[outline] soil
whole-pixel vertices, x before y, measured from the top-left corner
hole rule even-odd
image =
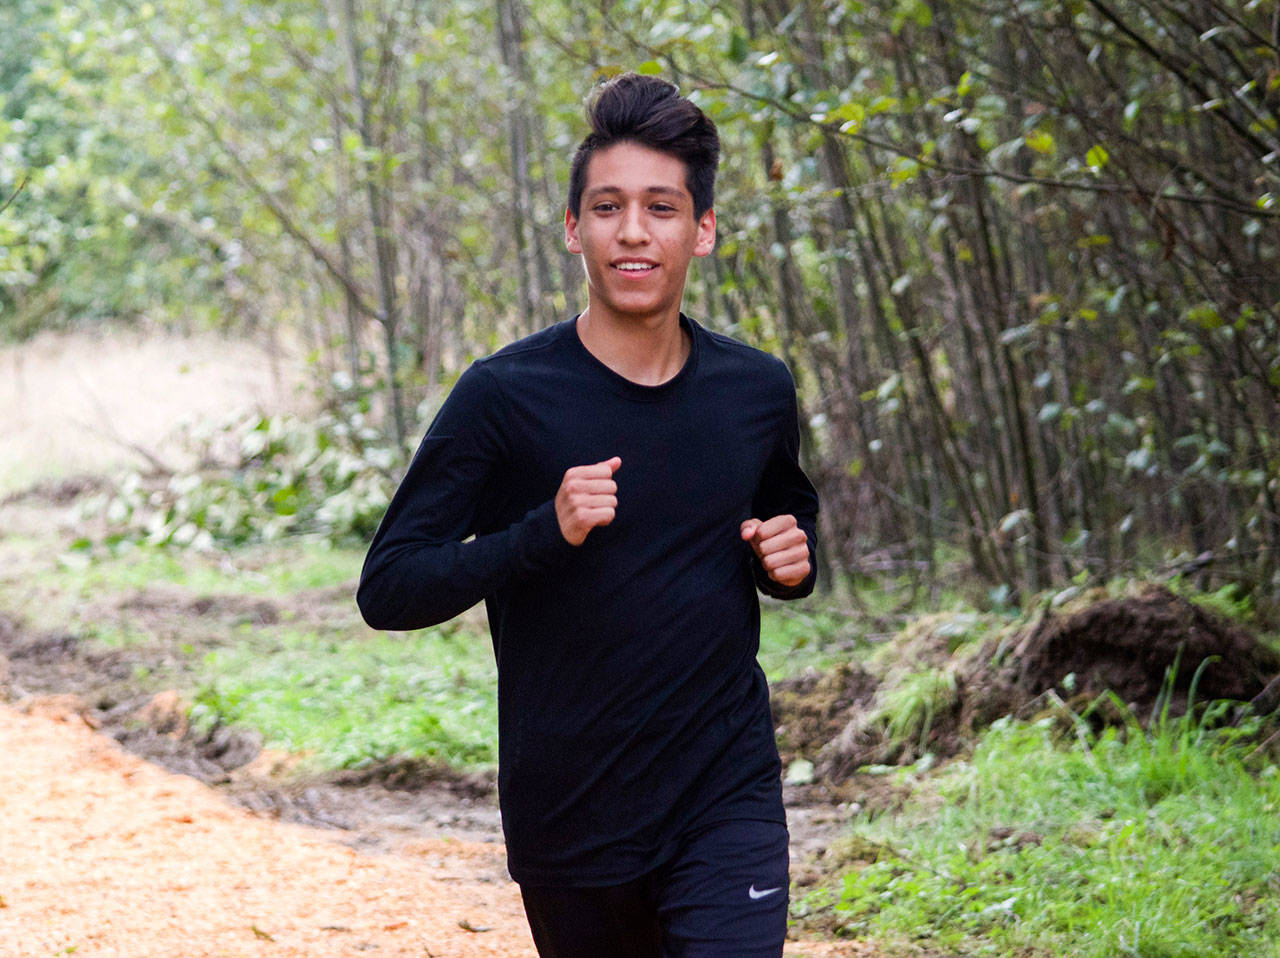
[[[0,613],[0,703],[0,815],[0,957],[58,954],[144,956],[240,955],[267,948],[272,955],[328,956],[368,950],[391,955],[532,955],[516,891],[507,878],[493,776],[398,759],[352,771],[304,775],[296,757],[269,751],[253,729],[192,729],[180,694],[188,661],[241,625],[268,625],[282,621],[331,625],[350,612],[349,588],[298,594],[285,601],[233,595],[198,596],[176,586],[155,583],[86,603],[75,612],[78,621],[184,640],[105,647],[68,631],[35,629]],[[804,889],[831,886],[852,863],[879,854],[846,838],[851,818],[897,807],[907,788],[867,767],[959,754],[988,723],[1003,715],[1031,716],[1057,702],[1080,713],[1106,689],[1141,721],[1166,702],[1171,715],[1185,711],[1193,677],[1200,670],[1194,698],[1278,703],[1279,656],[1242,629],[1161,588],[1121,598],[1091,596],[1066,608],[1045,610],[1031,625],[980,648],[955,649],[945,618],[919,620],[895,640],[891,655],[777,682],[773,702],[784,766],[795,885],[800,891],[796,934],[827,939],[838,933],[833,914],[803,900]],[[925,740],[904,748],[872,721],[881,696],[908,672],[925,666],[952,675],[955,690],[940,704]],[[91,481],[72,478],[27,493],[33,529],[47,518],[46,506],[64,506],[93,488]],[[789,955],[872,955],[874,944],[831,941],[789,944]],[[1126,718],[1094,708],[1096,722]]]
[[[492,775],[460,773],[419,763],[395,761],[364,769],[307,776],[292,774],[297,760],[282,754],[263,753],[261,736],[254,730],[228,727],[197,731],[186,724],[187,703],[174,691],[152,692],[143,676],[174,675],[182,669],[181,661],[154,647],[104,649],[65,633],[26,633],[10,618],[0,617],[0,664],[0,676],[14,701],[43,703],[77,716],[86,725],[111,738],[128,751],[171,772],[188,776],[222,791],[228,800],[251,811],[287,822],[340,830],[350,846],[385,851],[443,828],[456,838],[472,841],[498,842],[501,832]],[[261,616],[271,604],[260,600],[244,600]],[[217,601],[236,604],[232,596]]]
[[[493,776],[400,760],[351,771],[302,776],[293,757],[264,750],[258,733],[226,726],[201,733],[187,724],[187,703],[174,691],[150,692],[155,676],[180,674],[182,661],[154,647],[107,649],[64,632],[31,632],[12,618],[0,617],[0,726],[0,747],[7,757],[0,775],[0,810],[6,821],[0,845],[0,954],[7,958],[73,953],[79,956],[238,956],[262,949],[275,956],[324,956],[366,951],[387,955],[533,955],[517,893],[506,874]],[[809,789],[787,789],[797,885],[813,884],[823,876],[822,858],[856,807]],[[131,614],[180,615],[196,600],[204,611],[268,621],[280,611],[260,600],[197,600],[154,587],[124,601]],[[788,944],[790,956],[875,955],[868,943],[807,941]]]
[[[269,946],[274,955],[344,955],[356,950],[395,955],[532,955],[516,892],[506,875],[493,777],[403,759],[345,772],[302,775],[295,757],[265,751],[256,731],[226,727],[200,731],[187,725],[188,702],[155,682],[181,679],[184,660],[158,644],[107,648],[62,631],[34,631],[0,614],[0,729],[0,805],[7,822],[0,840],[0,940],[5,958],[74,952],[78,955],[238,955]],[[1170,713],[1185,711],[1193,675],[1200,672],[1194,699],[1256,700],[1280,669],[1280,657],[1246,631],[1161,588],[1087,603],[1073,609],[1047,611],[1030,626],[978,650],[953,654],[945,629],[917,628],[900,639],[912,661],[952,672],[956,689],[923,745],[945,758],[1000,714],[1033,714],[1051,697],[1078,709],[1108,688],[1138,717],[1150,715],[1167,687]],[[907,796],[891,777],[867,773],[865,765],[910,757],[887,749],[885,735],[867,720],[893,672],[848,664],[826,673],[809,672],[777,684],[773,698],[780,749],[792,779],[786,790],[796,888],[827,884],[862,853],[842,837],[853,815],[893,808]],[[326,608],[333,596],[305,596],[288,610],[270,600],[229,596],[197,597],[157,584],[89,611],[109,621],[141,621],[156,635],[170,622],[204,620],[215,632],[234,622],[268,623]],[[790,955],[869,955],[872,944],[829,941],[790,944]],[[834,934],[821,915],[805,915],[796,926],[806,936]]]
[[[866,780],[855,772],[881,763],[909,763],[927,752],[942,760],[964,751],[982,729],[1001,716],[1084,715],[1094,724],[1148,723],[1162,716],[1180,716],[1192,707],[1215,701],[1250,703],[1259,714],[1272,714],[1280,703],[1280,654],[1242,627],[1160,586],[1147,586],[1125,597],[1088,596],[1066,609],[1047,607],[1033,624],[978,648],[951,652],[949,634],[918,628],[905,634],[892,661],[943,670],[954,681],[954,691],[937,705],[924,740],[915,744],[892,739],[873,719],[878,699],[897,677],[848,666],[823,675],[804,675],[780,684],[774,702],[783,753],[815,760],[814,781],[832,795]],[[870,800],[889,805],[896,799],[892,789],[881,788]]]
[[[1167,699],[1170,715],[1183,715],[1191,703],[1193,680],[1195,701],[1251,701],[1280,670],[1280,654],[1264,646],[1249,631],[1161,587],[1149,587],[1135,596],[1093,602],[1069,615],[1052,615],[1049,610],[1016,642],[1001,669],[1001,677],[1029,697],[1052,691],[1066,699],[1092,699],[1107,690],[1113,691],[1138,716],[1148,715]]]
[[[507,879],[493,779],[414,762],[390,762],[353,772],[304,775],[295,757],[265,750],[255,731],[235,728],[191,729],[179,694],[188,660],[162,643],[110,649],[56,629],[30,627],[0,612],[0,958],[141,958],[393,956],[532,956],[516,887]],[[1280,706],[1280,659],[1244,631],[1163,590],[1115,599],[1094,595],[1062,608],[1048,607],[1033,624],[982,648],[955,651],[954,633],[925,619],[895,641],[891,661],[938,670],[953,680],[920,740],[903,746],[872,720],[884,694],[901,679],[902,665],[847,666],[778,683],[774,697],[797,888],[829,884],[853,862],[876,859],[882,849],[844,837],[852,816],[903,802],[903,789],[866,767],[961,753],[978,731],[1000,715],[1081,712],[1106,689],[1139,720],[1150,718],[1172,667],[1171,714],[1186,710],[1192,678],[1205,660],[1194,699],[1252,700],[1260,711]],[[75,499],[111,488],[101,477],[121,468],[155,468],[181,462],[180,418],[207,419],[247,408],[286,409],[297,405],[291,377],[273,364],[279,349],[149,335],[99,338],[46,337],[30,348],[0,349],[0,500],[7,534],[43,536]],[[180,638],[198,654],[241,624],[322,623],[353,614],[347,589],[296,596],[289,604],[236,596],[201,597],[155,582],[131,594],[87,602],[74,613],[80,622]],[[789,956],[875,955],[874,943],[789,943]],[[797,903],[804,935],[835,933],[821,894]],[[991,842],[1035,845],[1038,835],[992,833]],[[0,549],[0,576],[22,582],[22,569],[7,568]],[[1127,718],[1094,709],[1097,722]],[[23,608],[40,608],[43,597],[33,594]]]

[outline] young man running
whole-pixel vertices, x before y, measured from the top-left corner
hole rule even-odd
[[[376,629],[419,629],[445,620],[485,600],[498,667],[499,793],[511,875],[519,884],[540,955],[616,958],[623,956],[779,956],[785,935],[788,892],[787,834],[766,681],[758,664],[759,590],[782,599],[812,591],[817,497],[799,466],[795,386],[781,361],[700,327],[679,311],[690,260],[713,252],[716,222],[712,201],[720,141],[711,120],[665,80],[628,74],[601,86],[588,109],[591,130],[574,157],[564,231],[569,251],[581,255],[587,276],[587,306],[580,314],[474,363],[459,380],[426,435],[370,547],[357,597],[364,617]]]

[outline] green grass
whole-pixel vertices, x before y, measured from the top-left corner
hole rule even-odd
[[[309,756],[312,765],[323,767],[356,767],[378,759],[400,756],[428,758],[466,769],[490,766],[496,761],[496,676],[488,636],[462,627],[446,626],[403,635],[365,632],[361,634],[293,630],[249,631],[236,643],[212,651],[205,657],[194,716],[196,722],[218,720],[248,725],[260,730],[270,746]]]
[[[1168,584],[1171,590],[1213,613],[1236,623],[1250,625],[1256,624],[1255,619],[1256,611],[1253,596],[1246,590],[1237,584],[1229,584],[1211,592],[1201,591],[1182,577],[1177,577]]]
[[[788,605],[770,604],[762,607],[760,645],[758,660],[770,682],[801,672],[807,668],[828,669],[849,660],[864,643],[858,620],[821,610],[810,600]]]
[[[209,653],[198,667],[197,721],[219,720],[249,725],[261,731],[270,746],[310,756],[314,766],[351,767],[394,756],[429,758],[470,770],[496,764],[496,671],[487,631],[453,622],[442,627],[405,634],[301,631],[289,628],[244,630],[238,641]],[[834,619],[777,613],[766,614],[762,642],[775,675],[784,675],[813,664],[824,666],[842,656],[825,644]]]
[[[124,543],[111,550],[73,548],[59,556],[61,573],[82,593],[137,590],[158,583],[177,585],[199,594],[224,594],[283,597],[302,590],[336,586],[357,579],[363,559],[363,550],[334,547],[321,540],[292,540],[288,546],[273,545],[207,552]]]
[[[911,791],[906,804],[856,821],[843,850],[846,872],[835,887],[795,901],[795,912],[821,912],[848,935],[873,939],[890,953],[1047,956],[1280,956],[1280,772],[1245,765],[1252,744],[1192,722],[1170,721],[1147,733],[1133,726],[1092,736],[1078,724],[1064,737],[1061,722],[1020,723],[1004,720],[983,734],[971,758],[945,766],[883,771]],[[232,722],[260,729],[269,746],[306,756],[308,769],[358,766],[397,756],[423,757],[465,769],[492,768],[496,744],[496,679],[489,637],[475,616],[410,634],[377,633],[360,624],[347,589],[358,575],[363,551],[302,540],[209,553],[168,548],[75,546],[52,531],[0,539],[0,609],[28,617],[31,628],[69,628],[93,643],[138,653],[137,681],[174,682],[195,702],[196,723]],[[824,610],[819,600],[764,606],[759,660],[772,682],[811,667],[825,669],[870,653],[869,631],[899,619],[897,600],[866,594],[867,615],[850,616]],[[963,610],[919,619],[878,653],[878,665],[901,673],[880,701],[881,720],[915,739],[955,691],[947,674],[919,660],[931,648],[956,649],[990,634],[1004,619]],[[243,621],[232,603],[198,621],[132,615],[130,597],[157,586],[172,592],[176,610],[200,596],[250,597],[276,602],[281,615],[268,624]],[[180,657],[184,668],[145,676],[152,648]],[[1248,610],[1234,593],[1221,592],[1203,601],[1244,618]]]
[[[957,701],[957,683],[954,673],[937,669],[923,669],[908,674],[891,689],[882,689],[883,693],[878,699],[878,707],[867,721],[883,726],[888,737],[896,742],[910,742],[924,748],[935,718]]]
[[[122,544],[112,549],[88,546],[83,539],[69,545],[57,536],[5,535],[0,538],[4,561],[0,563],[0,609],[23,616],[32,629],[70,629],[94,638],[104,625],[95,619],[98,604],[122,599],[149,588],[177,589],[194,596],[234,595],[286,600],[305,590],[338,587],[356,581],[363,559],[363,550],[332,547],[321,541],[294,541],[288,544],[206,552],[142,545]]]
[[[305,540],[208,552],[123,543],[112,548],[50,536],[10,537],[3,542],[13,573],[0,578],[0,608],[22,614],[33,629],[69,629],[87,641],[118,650],[134,650],[144,660],[147,647],[163,648],[182,657],[183,669],[153,673],[154,682],[173,682],[197,703],[194,718],[201,723],[239,723],[259,729],[270,747],[308,755],[311,767],[348,767],[395,756],[425,757],[472,770],[496,763],[496,676],[488,633],[472,618],[411,634],[374,633],[358,621],[353,598],[340,591],[358,578],[364,550]],[[855,638],[846,619],[793,605],[765,608],[760,657],[771,679],[812,666],[825,668],[847,657]],[[230,615],[148,617],[130,613],[132,596],[159,588],[178,611],[195,597],[245,596],[275,601],[281,607],[277,623],[257,626]],[[319,589],[338,590],[322,601],[303,593]]]
[[[835,910],[845,933],[965,955],[1143,956],[1157,958],[1280,954],[1280,776],[1272,766],[1255,776],[1242,763],[1248,744],[1179,720],[1148,734],[1135,728],[1062,742],[1049,721],[1029,725],[1002,720],[984,735],[971,761],[946,768],[900,812],[859,823],[850,844],[864,862],[848,873]]]

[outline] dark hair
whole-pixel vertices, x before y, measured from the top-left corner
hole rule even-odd
[[[685,185],[692,197],[696,219],[713,206],[715,179],[720,150],[719,137],[714,123],[699,107],[681,95],[675,84],[655,76],[624,73],[598,86],[587,102],[586,115],[591,131],[578,147],[571,164],[568,207],[575,218],[579,216],[588,163],[596,152],[621,142],[632,142],[679,158],[686,166]]]

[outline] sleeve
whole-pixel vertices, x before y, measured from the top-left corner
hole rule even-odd
[[[753,558],[753,570],[757,587],[766,594],[779,599],[794,599],[810,595],[816,580],[817,518],[819,503],[815,489],[799,464],[799,445],[798,408],[794,383],[784,366],[787,387],[786,408],[777,442],[763,472],[760,484],[753,499],[753,514],[762,519],[785,514],[794,515],[800,528],[806,533],[809,550],[810,573],[804,580],[791,588],[771,579],[757,558]]]
[[[553,568],[573,550],[560,531],[552,500],[548,500],[505,529],[474,535],[487,490],[491,490],[508,460],[503,428],[503,398],[493,374],[475,363],[460,378],[425,435],[373,539],[364,563],[356,599],[365,622],[376,629],[407,630],[422,628],[448,620],[510,582]]]

